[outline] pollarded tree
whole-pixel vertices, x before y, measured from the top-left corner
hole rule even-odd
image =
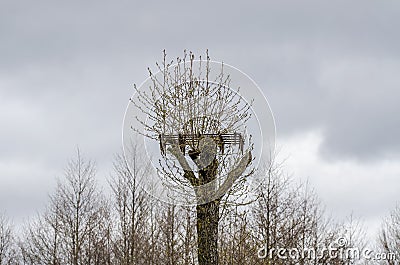
[[[252,171],[251,141],[246,129],[246,124],[251,116],[251,102],[247,102],[240,96],[238,87],[231,89],[231,76],[225,73],[223,64],[212,64],[208,55],[204,61],[200,60],[196,61],[193,53],[184,54],[183,58],[178,58],[175,63],[166,61],[165,51],[163,63],[157,65],[159,72],[154,74],[149,68],[150,78],[150,85],[144,91],[136,87],[136,93],[130,102],[145,116],[135,117],[142,129],[134,128],[139,134],[158,142],[161,154],[160,165],[157,173],[167,180],[166,184],[178,194],[187,194],[194,193],[197,214],[198,258],[199,265],[218,264],[218,229],[221,199],[230,191],[238,187]],[[218,67],[216,75],[215,69],[211,67]]]

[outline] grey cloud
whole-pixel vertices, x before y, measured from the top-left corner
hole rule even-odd
[[[352,157],[380,160],[387,154],[396,154],[400,152],[398,108],[397,104],[399,79],[398,75],[400,36],[398,32],[400,3],[396,1],[250,1],[246,2],[218,1],[185,2],[167,1],[154,3],[142,1],[2,1],[0,11],[0,116],[0,161],[34,157],[44,161],[48,169],[63,168],[66,158],[74,154],[76,146],[80,146],[87,154],[97,160],[99,165],[111,160],[112,154],[120,150],[123,113],[132,91],[131,84],[141,82],[147,77],[146,66],[154,66],[154,61],[161,59],[161,52],[165,47],[172,58],[181,55],[185,47],[201,54],[208,47],[213,60],[222,60],[245,71],[259,84],[267,96],[276,118],[278,135],[286,136],[314,128],[322,128],[325,138],[321,150],[324,157],[332,159]],[[1,180],[13,178],[7,171],[0,172]],[[106,175],[108,169],[102,168],[100,174]]]
[[[336,57],[333,55],[317,63],[313,62],[309,63],[310,67],[299,74],[293,74],[296,70],[300,71],[302,62],[295,62],[294,66],[288,67],[286,75],[289,81],[277,82],[286,78],[281,77],[271,77],[272,81],[268,84],[271,89],[272,107],[275,112],[277,123],[278,133],[287,134],[312,128],[322,129],[325,134],[325,140],[322,145],[321,152],[326,158],[335,159],[345,159],[349,158],[373,160],[395,155],[400,152],[400,142],[398,138],[400,119],[397,114],[400,80],[397,70],[400,65],[400,61],[390,58],[359,56]],[[278,99],[278,104],[274,104],[274,99]]]

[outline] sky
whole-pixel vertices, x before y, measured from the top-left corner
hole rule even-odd
[[[40,0],[36,1],[4,0],[0,2],[0,211],[5,211],[18,223],[31,217],[46,204],[48,194],[53,191],[57,178],[62,177],[66,164],[76,153],[78,147],[87,158],[96,160],[99,182],[105,185],[112,170],[113,156],[122,150],[122,123],[128,100],[133,92],[133,83],[140,84],[148,76],[147,67],[155,68],[155,62],[161,60],[163,48],[172,59],[182,55],[184,48],[203,55],[208,48],[212,60],[223,61],[244,71],[259,85],[267,98],[275,117],[278,149],[282,158],[286,159],[285,169],[296,180],[309,181],[332,217],[343,218],[352,213],[362,218],[369,233],[378,231],[379,223],[396,205],[400,188],[400,120],[398,102],[400,95],[400,33],[400,1],[343,0],[331,1],[206,1],[60,1]]]

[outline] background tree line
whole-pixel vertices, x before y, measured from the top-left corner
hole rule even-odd
[[[57,265],[66,264],[76,265],[111,264],[189,265],[197,262],[196,214],[195,207],[175,206],[160,202],[148,195],[137,182],[138,176],[148,174],[149,164],[132,155],[134,168],[129,169],[122,155],[116,156],[112,175],[109,180],[112,194],[107,196],[96,183],[96,168],[93,162],[85,160],[78,151],[77,157],[68,163],[64,177],[60,179],[55,190],[49,197],[49,201],[45,211],[38,213],[19,233],[15,232],[9,219],[3,214],[0,218],[0,265],[7,264]],[[333,260],[326,255],[316,259],[302,258],[297,260],[279,259],[276,255],[259,259],[258,254],[262,246],[266,252],[278,248],[317,248],[323,244],[333,242],[341,235],[347,238],[349,246],[361,248],[365,246],[363,230],[351,217],[346,223],[336,223],[332,218],[328,218],[316,195],[308,184],[295,184],[292,179],[284,174],[281,165],[275,164],[256,173],[265,175],[264,181],[245,203],[235,203],[241,200],[225,198],[220,210],[219,239],[219,264],[350,264],[350,260],[339,257]],[[397,208],[384,223],[377,248],[388,252],[398,252],[400,245],[400,212]],[[396,264],[393,260],[382,264]],[[366,260],[359,264],[368,264]]]

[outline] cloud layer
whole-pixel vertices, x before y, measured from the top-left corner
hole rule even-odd
[[[123,1],[69,1],[65,2],[43,1],[2,1],[0,11],[0,193],[4,197],[0,201],[0,207],[23,213],[27,202],[38,205],[45,200],[43,194],[50,191],[57,173],[61,175],[67,158],[72,157],[78,145],[88,157],[98,160],[100,179],[108,175],[113,153],[120,151],[123,114],[132,91],[132,83],[141,83],[147,76],[146,67],[161,59],[161,51],[165,48],[172,58],[180,56],[185,48],[202,54],[208,48],[213,59],[222,60],[243,70],[259,84],[268,98],[276,119],[278,137],[284,145],[293,146],[288,139],[296,139],[308,132],[318,131],[317,159],[313,163],[318,167],[326,163],[357,163],[343,168],[352,182],[358,182],[359,173],[376,164],[376,173],[383,176],[391,176],[391,181],[399,182],[397,173],[387,161],[398,162],[400,152],[398,102],[400,95],[400,51],[399,18],[400,5],[398,1],[316,1],[251,1],[244,3],[206,1],[196,2],[171,1],[165,2]],[[361,189],[337,190],[338,194],[352,192],[355,198],[375,189],[374,176],[370,176]],[[343,173],[331,168],[323,174],[339,176]],[[387,193],[384,201],[395,201],[396,193]],[[378,205],[370,216],[380,214]],[[350,204],[346,207],[358,208],[361,204]],[[365,214],[372,209],[363,209]]]

